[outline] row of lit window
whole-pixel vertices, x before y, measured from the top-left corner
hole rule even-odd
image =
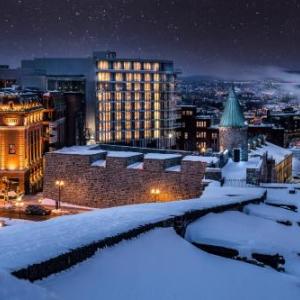
[[[38,122],[42,121],[43,119],[43,113],[41,112],[33,112],[35,113],[30,113],[26,118],[25,116],[24,123],[25,126],[28,125]]]
[[[206,132],[197,132],[196,135],[197,138],[206,138]]]
[[[125,93],[117,92],[112,93],[110,92],[105,92],[101,93],[98,93],[98,100],[101,101],[106,101],[117,100],[121,101],[122,99],[126,101],[130,101],[134,99],[137,100],[141,99],[139,98],[143,98],[146,100],[150,100],[153,98],[154,101],[158,101],[162,99],[161,98],[160,93],[151,93],[147,92],[143,93],[137,92],[129,92]]]
[[[107,72],[99,72],[98,75],[98,81],[160,81],[160,79],[164,80],[167,78],[164,76],[159,76],[161,75],[156,73],[154,74],[153,75],[153,80],[151,74],[144,74],[143,77],[141,73],[124,73],[126,74],[120,73],[116,73],[113,79],[113,73]]]
[[[206,121],[197,121],[196,125],[198,126],[196,127],[206,127]]]
[[[160,131],[158,130],[150,131],[152,130],[146,130],[143,132],[139,130],[135,130],[131,131],[124,131],[126,132],[116,131],[114,134],[114,140],[117,141],[127,140],[129,141],[132,139],[138,139],[142,136],[145,138],[159,138],[160,136]],[[108,142],[112,141],[113,133],[110,131],[103,131],[105,132],[100,132],[100,134],[99,138],[100,142]]]
[[[105,69],[109,69],[122,70],[122,69],[127,70],[144,70],[155,71],[159,71],[160,65],[160,64],[156,62],[154,63],[146,62],[142,62],[122,61],[116,61],[111,63],[111,62],[104,60],[99,60],[97,66],[98,64],[98,69],[105,70]]]
[[[193,115],[193,111],[189,110],[185,111],[182,111],[182,115],[185,116],[192,116]]]

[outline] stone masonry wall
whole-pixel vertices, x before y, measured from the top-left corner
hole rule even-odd
[[[45,165],[44,188],[43,196],[46,198],[58,199],[58,189],[55,185],[55,180],[63,180],[65,183],[61,193],[61,201],[67,202],[79,205],[102,208],[128,204],[161,201],[169,201],[183,199],[194,198],[201,195],[202,187],[202,181],[205,169],[205,163],[198,161],[193,161],[179,160],[181,167],[181,171],[166,171],[167,168],[173,165],[178,165],[178,159],[145,159],[141,154],[131,157],[106,157],[106,153],[91,155],[62,154],[53,152],[46,154]],[[126,168],[129,165],[138,161],[143,162],[143,169],[138,169]],[[100,159],[106,160],[106,166],[90,166],[93,162]],[[152,188],[161,190],[159,195],[154,195],[150,192]]]
[[[220,147],[220,151],[226,151],[224,150],[228,149],[231,157],[232,155],[232,150],[235,148],[240,148],[241,150],[241,160],[246,161],[248,160],[248,142],[247,131],[247,127],[239,128],[234,128],[220,127],[219,130]]]

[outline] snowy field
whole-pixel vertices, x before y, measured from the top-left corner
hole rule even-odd
[[[30,223],[32,223],[32,221],[20,219],[14,219],[2,217],[0,217],[0,223],[4,223],[6,225],[2,227],[0,229],[1,230],[7,229],[10,226],[22,225]]]
[[[52,219],[42,222],[27,223],[22,226],[12,226],[0,231],[0,270],[4,269],[12,271],[55,257],[70,250],[105,238],[110,237],[137,227],[141,225],[153,223],[163,220],[176,215],[181,215],[188,211],[214,207],[225,204],[237,203],[261,197],[264,192],[264,189],[234,189],[234,194],[231,188],[221,188],[213,185],[206,189],[204,195],[198,199],[179,201],[164,203],[156,203],[124,206],[97,210],[92,211],[75,215],[70,215]]]
[[[209,208],[225,204],[237,203],[261,197],[266,188],[243,188],[221,187],[215,182],[211,182],[201,198],[190,200],[125,206],[91,211],[80,214],[59,217],[42,222],[17,222],[0,229],[0,299],[11,300],[48,300],[107,299],[146,300],[151,299],[174,300],[178,299],[231,300],[300,299],[300,226],[298,225],[299,215],[300,190],[296,190],[296,194],[288,194],[289,189],[293,187],[284,188],[280,185],[267,185],[268,195],[266,202],[284,206],[288,204],[296,207],[295,211],[263,204],[250,204],[245,207],[243,212],[229,211],[223,213],[206,215],[188,226],[185,240],[176,234],[173,229],[156,229],[129,241],[124,241],[112,247],[100,250],[91,258],[63,272],[51,276],[34,284],[12,277],[9,272],[56,256],[69,250],[137,227],[144,224],[153,223],[191,210]],[[261,253],[283,255],[286,261],[284,265],[285,273],[278,272],[268,267],[264,268],[246,263],[209,254],[193,246],[189,241],[193,241],[234,248],[239,250],[241,255],[247,256],[254,251]],[[291,226],[281,225],[277,221],[291,221]]]
[[[282,255],[285,259],[284,267],[286,272],[300,277],[300,227],[298,223],[300,220],[300,211],[295,212],[284,208],[271,206],[264,204],[251,204],[244,207],[244,212],[228,211],[221,214],[210,214],[199,219],[188,226],[186,233],[186,240],[200,244],[205,244],[230,248],[238,250],[240,256],[251,258],[251,253],[258,253],[274,255],[277,254]],[[294,194],[289,194],[287,189],[269,189],[266,202],[273,202],[282,204],[291,203],[298,207],[300,202],[299,191]],[[276,221],[290,222],[291,226],[280,224]]]
[[[118,300],[122,299],[135,300],[151,300],[155,299],[170,300],[196,299],[213,300],[261,300],[271,299],[275,300],[292,299],[300,299],[300,283],[296,278],[285,274],[208,254],[198,249],[180,237],[171,229],[157,229],[140,236],[134,240],[123,242],[114,247],[102,250],[90,259],[65,272],[55,275],[36,283],[42,287],[56,294],[59,299],[69,300],[94,299]]]

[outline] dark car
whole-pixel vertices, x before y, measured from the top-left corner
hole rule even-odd
[[[51,214],[51,210],[44,207],[45,206],[39,205],[28,205],[25,210],[25,214],[30,215],[37,215],[42,216],[49,215]]]

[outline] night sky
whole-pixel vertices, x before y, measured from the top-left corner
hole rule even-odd
[[[0,64],[19,65],[22,58],[70,56],[89,56],[93,50],[116,50],[119,56],[142,57],[154,57],[172,59],[185,75],[221,72],[229,68],[238,72],[248,66],[270,66],[300,69],[300,1],[295,0],[189,0],[50,0],[0,0]]]

